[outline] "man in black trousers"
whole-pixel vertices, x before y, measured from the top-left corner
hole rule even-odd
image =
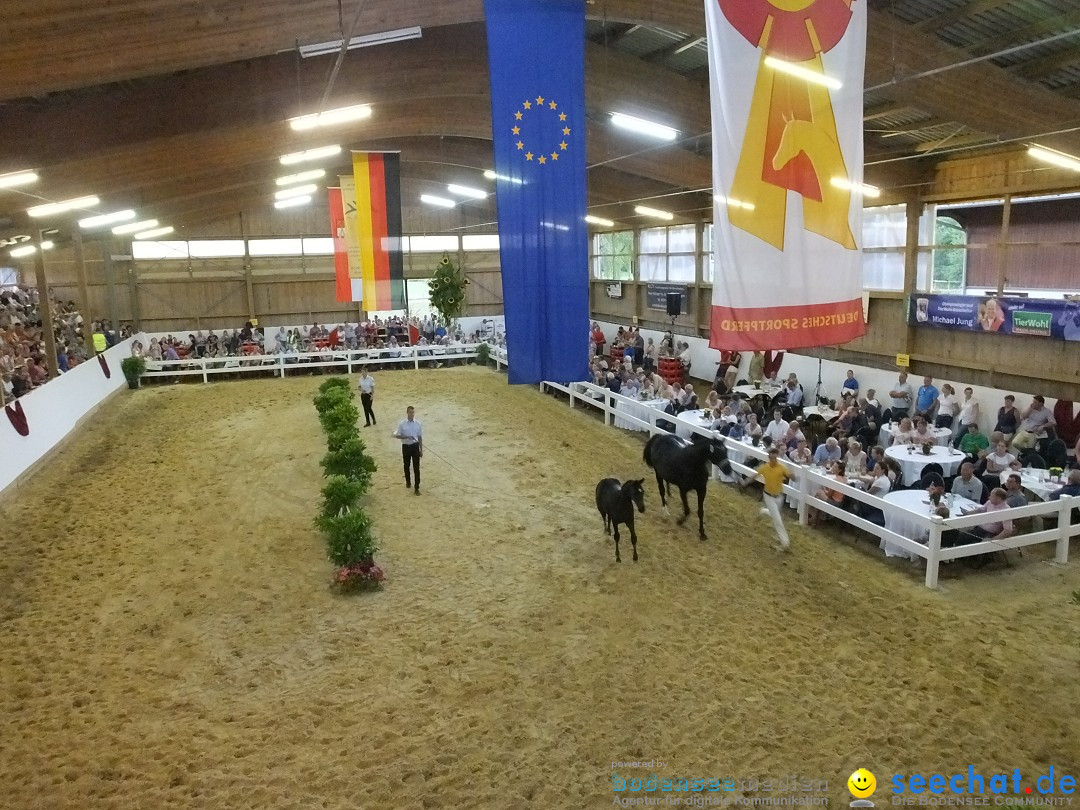
[[[393,435],[402,442],[402,454],[406,488],[412,487],[415,479],[414,494],[420,495],[420,459],[423,453],[422,440],[422,427],[420,422],[414,419],[414,408],[410,405],[407,409],[407,418],[399,423]],[[410,473],[410,461],[412,469]]]
[[[376,419],[372,407],[373,396],[375,388],[374,378],[368,375],[366,368],[362,369],[358,387],[361,393],[361,400],[364,412],[365,420],[365,426],[369,426],[376,423]]]

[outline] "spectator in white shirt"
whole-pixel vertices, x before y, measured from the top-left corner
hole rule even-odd
[[[773,413],[773,420],[765,427],[763,435],[771,439],[773,443],[782,443],[786,435],[790,425],[782,417],[782,413],[780,409],[776,409]]]
[[[890,405],[894,418],[910,415],[911,407],[913,403],[913,388],[907,381],[908,376],[906,372],[900,372],[897,383],[890,392],[891,401]]]
[[[959,414],[953,425],[953,437],[952,442],[954,447],[958,447],[963,438],[968,432],[968,426],[979,422],[979,402],[973,399],[973,390],[970,386],[964,390],[964,399],[959,405]]]
[[[981,503],[984,486],[982,481],[974,475],[974,465],[970,462],[966,462],[961,465],[960,475],[953,480],[951,490],[952,494],[966,498],[977,503]]]
[[[945,383],[941,388],[938,400],[938,407],[934,424],[938,428],[952,428],[957,414],[960,407],[960,403],[951,384]]]

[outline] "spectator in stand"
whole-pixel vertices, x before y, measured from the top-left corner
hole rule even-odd
[[[908,374],[903,371],[899,373],[898,381],[893,387],[889,394],[891,400],[890,405],[894,420],[898,419],[903,416],[909,416],[914,397],[912,386],[907,382]]]
[[[1048,500],[1058,500],[1063,496],[1076,497],[1080,496],[1080,470],[1074,470],[1069,472],[1066,484],[1048,496]]]
[[[1012,520],[1005,520],[986,523],[970,529],[966,532],[978,539],[990,539],[999,541],[1007,538],[1013,534],[1014,528]],[[963,515],[982,513],[990,514],[1008,509],[1006,501],[1006,491],[999,486],[992,489],[988,501],[981,506],[962,510]]]
[[[1020,423],[1012,441],[1013,450],[1024,450],[1034,448],[1038,440],[1047,438],[1049,429],[1054,427],[1056,423],[1050,410],[1046,408],[1044,398],[1040,395],[1036,395],[1031,404],[1022,414]]]
[[[973,422],[967,425],[967,431],[961,439],[959,443],[959,449],[968,456],[974,459],[979,458],[982,452],[988,449],[989,445],[989,441],[986,436],[982,434],[977,423]]]
[[[857,398],[859,393],[859,384],[854,375],[854,371],[850,369],[846,373],[846,378],[842,385],[842,391],[849,392],[852,396]]]
[[[933,384],[933,379],[929,374],[923,378],[923,385],[917,390],[915,401],[915,416],[921,417],[931,422],[934,418],[939,404],[940,391]]]
[[[934,422],[934,426],[938,428],[952,428],[960,406],[959,400],[955,393],[955,390],[949,383],[944,383],[941,388],[937,411]]]
[[[952,494],[966,498],[977,503],[981,503],[983,499],[984,486],[982,481],[974,475],[974,464],[970,462],[964,462],[961,467],[960,474],[953,481],[951,489]]]
[[[983,479],[987,486],[992,488],[1000,485],[1000,474],[1011,469],[1019,470],[1022,466],[1015,455],[1009,452],[1005,441],[1000,439],[995,446],[994,452],[986,455],[985,473]]]
[[[789,428],[789,423],[782,418],[782,411],[778,408],[773,411],[773,421],[769,422],[763,431],[763,435],[767,437],[774,443],[779,443],[783,441]]]
[[[973,398],[973,390],[970,386],[964,389],[964,399],[959,405],[958,419],[954,420],[953,431],[953,446],[958,448],[967,434],[969,425],[978,423],[980,414],[978,401]]]
[[[901,418],[898,425],[894,428],[890,429],[891,441],[891,445],[898,445],[911,444],[912,440],[913,424],[910,418],[905,416]]]
[[[1005,484],[1005,489],[1007,494],[1006,503],[1010,508],[1014,508],[1027,505],[1028,503],[1026,496],[1022,493],[1022,480],[1020,475],[1016,473],[1010,473]]]
[[[807,444],[805,438],[797,441],[795,448],[789,452],[788,457],[792,462],[801,466],[808,466],[812,461],[813,454]]]
[[[749,364],[749,375],[751,383],[761,383],[764,378],[764,354],[760,351],[754,351]]]
[[[865,475],[867,467],[867,455],[863,450],[859,441],[853,439],[848,441],[848,450],[843,458],[845,473],[848,478],[857,478]]]
[[[828,467],[834,462],[841,462],[842,454],[838,441],[833,437],[828,437],[824,443],[819,445],[813,456],[813,461],[815,465],[822,467]]]
[[[993,431],[1000,431],[1005,437],[1005,441],[1010,441],[1016,433],[1019,421],[1019,414],[1014,406],[1015,398],[1012,394],[1004,396],[1004,405],[999,409],[995,426]]]

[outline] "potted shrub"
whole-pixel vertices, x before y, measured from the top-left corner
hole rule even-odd
[[[477,348],[477,360],[480,365],[488,365],[490,357],[490,345],[483,341]]]
[[[139,388],[141,376],[145,373],[147,365],[144,357],[132,356],[121,359],[121,364],[123,373],[127,381],[129,388],[133,390]]]
[[[321,516],[316,519],[316,524],[326,535],[329,560],[338,567],[333,580],[336,587],[343,592],[379,589],[385,576],[382,568],[372,559],[378,549],[373,533],[370,519],[362,509],[352,509],[334,517],[328,518]]]

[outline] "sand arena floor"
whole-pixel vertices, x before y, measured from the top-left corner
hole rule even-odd
[[[0,808],[579,808],[612,806],[612,761],[662,759],[668,777],[769,778],[793,774],[827,782],[833,805],[847,803],[846,775],[864,765],[883,783],[894,773],[1013,769],[1033,775],[1080,764],[1078,608],[1068,598],[1080,585],[1080,559],[1061,569],[1030,551],[1017,566],[948,576],[942,592],[929,592],[911,566],[886,563],[869,543],[791,525],[793,554],[774,553],[767,523],[750,497],[718,485],[707,498],[708,543],[660,514],[654,484],[640,525],[640,562],[616,564],[591,498],[599,477],[643,477],[642,438],[618,432],[532,389],[509,388],[495,371],[469,368],[378,373],[378,427],[362,431],[381,467],[370,501],[390,582],[382,593],[342,599],[328,592],[329,564],[310,521],[317,506],[323,441],[310,399],[322,377],[154,387],[120,397],[26,485],[0,505]],[[421,498],[404,489],[392,428],[407,404],[416,404],[427,438]]]

